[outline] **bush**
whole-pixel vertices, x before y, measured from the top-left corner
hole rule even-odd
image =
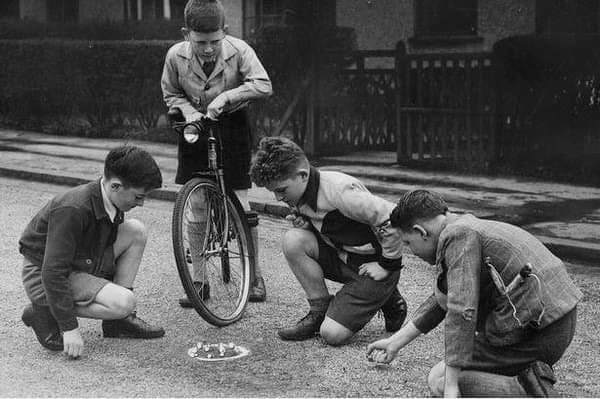
[[[79,23],[53,23],[11,18],[0,18],[0,39],[58,39],[83,40],[179,40],[181,36],[180,28],[183,24],[182,20],[169,20],[159,19],[155,20],[115,22],[108,21]]]
[[[103,42],[43,40],[22,40],[18,41],[0,41],[0,106],[3,124],[39,130],[58,129],[68,130],[72,133],[103,136],[108,135],[111,129],[138,126],[146,131],[156,127],[160,117],[165,111],[160,85],[160,80],[165,53],[174,42],[158,41],[107,41]]]

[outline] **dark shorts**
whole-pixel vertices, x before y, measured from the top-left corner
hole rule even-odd
[[[576,326],[577,312],[576,307],[563,317],[541,330],[531,329],[529,335],[525,340],[515,344],[500,347],[491,345],[482,334],[478,334],[475,341],[474,353],[470,363],[464,369],[481,371],[510,376],[516,375],[533,361],[539,360],[551,365],[555,364],[562,356],[573,339]]]
[[[112,245],[107,251],[111,254],[103,257],[100,276],[96,276],[82,271],[74,271],[70,273],[68,278],[72,296],[75,304],[79,306],[86,306],[94,301],[99,291],[111,281],[115,268]],[[41,266],[30,260],[24,258],[22,273],[22,278],[25,291],[31,302],[41,306],[47,306],[48,304],[42,281],[42,275]]]
[[[220,133],[223,149],[223,161],[226,184],[232,189],[246,189],[251,187],[251,182],[249,174],[252,144],[250,123],[245,109],[223,116],[217,129]],[[178,167],[175,182],[179,184],[184,184],[193,177],[194,173],[206,170],[208,165],[207,154],[207,141],[202,138],[192,144],[187,143],[183,138],[179,136],[178,153]]]
[[[358,275],[358,267],[365,263],[376,261],[380,258],[376,255],[361,255],[349,253],[346,264],[339,258],[337,250],[326,244],[318,234],[316,235],[319,247],[319,255],[318,262],[322,269],[326,279],[344,284],[334,297],[330,304],[326,315],[353,332],[357,332],[365,326],[383,305],[397,287],[401,271],[394,271],[384,280],[376,281],[369,277]]]

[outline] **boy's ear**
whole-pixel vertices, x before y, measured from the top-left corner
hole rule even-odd
[[[412,229],[418,232],[422,237],[422,238],[426,238],[428,235],[428,233],[426,229],[420,225],[418,224],[416,224],[412,226]]]
[[[300,175],[303,180],[308,179],[309,175],[309,170],[302,168],[298,170],[298,174]]]
[[[182,27],[181,30],[181,32],[185,39],[187,39],[188,38],[189,30],[187,27]]]
[[[229,25],[225,24],[223,28],[222,29],[223,33],[226,35],[230,34],[229,33]]]

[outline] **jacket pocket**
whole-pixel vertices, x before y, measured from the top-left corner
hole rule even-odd
[[[541,297],[542,293],[538,281],[532,278],[528,279],[504,296],[499,296],[499,302],[491,314],[487,317],[485,325],[485,333],[486,337],[491,344],[495,346],[501,346],[510,345],[522,341],[532,330],[540,328],[540,322],[545,310]]]

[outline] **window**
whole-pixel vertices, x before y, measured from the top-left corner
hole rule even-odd
[[[415,33],[417,37],[428,36],[477,36],[478,0],[416,0],[416,29]]]
[[[288,26],[305,23],[308,21],[316,22],[321,26],[335,26],[336,22],[336,0],[315,0],[311,1],[301,0],[243,0],[244,30],[244,36],[251,35],[261,28],[271,26]]]
[[[598,32],[598,0],[537,0],[536,5],[536,33],[543,34],[577,33],[588,34]]]
[[[19,9],[19,0],[2,0],[0,3],[0,18],[20,18]]]
[[[77,22],[78,18],[79,8],[79,0],[47,0],[47,20],[50,22],[60,23],[71,22]]]

